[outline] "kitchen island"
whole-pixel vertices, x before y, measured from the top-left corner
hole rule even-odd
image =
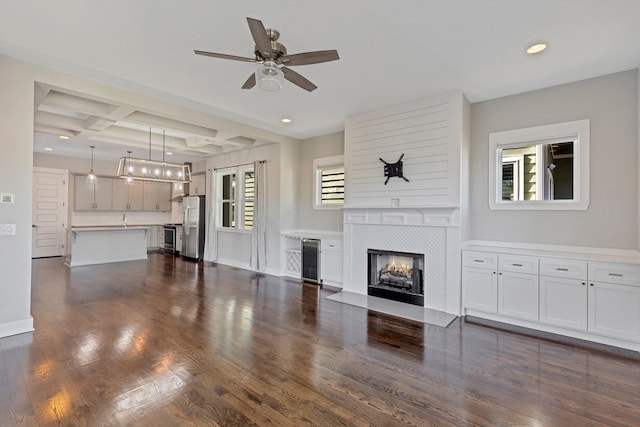
[[[140,226],[87,226],[83,227],[73,227],[67,230],[67,256],[64,264],[71,267],[118,262],[147,259],[147,235],[150,227]]]

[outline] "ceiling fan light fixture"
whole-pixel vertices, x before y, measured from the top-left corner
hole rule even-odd
[[[265,61],[264,64],[260,65],[256,71],[256,81],[260,89],[267,91],[277,91],[282,88],[284,80],[284,74],[274,61]]]

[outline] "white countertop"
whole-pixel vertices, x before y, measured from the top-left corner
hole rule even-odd
[[[317,230],[288,230],[281,232],[282,236],[303,239],[303,238],[325,240],[342,240],[343,236],[343,232],[337,232]]]
[[[611,250],[608,254],[606,249],[599,251],[585,249],[585,253],[573,248],[568,251],[547,249],[508,247],[501,246],[479,245],[469,245],[462,248],[463,250],[472,251],[536,256],[541,257],[575,259],[580,260],[636,264],[640,264],[640,252],[629,250]]]
[[[68,231],[77,232],[102,231],[127,231],[144,230],[148,230],[150,226],[131,225],[133,226],[74,226],[68,229]]]

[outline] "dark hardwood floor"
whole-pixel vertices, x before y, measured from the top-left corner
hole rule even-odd
[[[293,281],[213,264],[200,264],[154,253],[149,260],[69,269],[58,258],[33,260],[32,311],[36,332],[0,339],[0,425],[5,426],[121,426],[304,425],[566,426],[601,425],[622,426],[640,425],[640,365],[638,358],[565,344],[458,320],[447,328],[419,324],[324,299],[331,291]]]

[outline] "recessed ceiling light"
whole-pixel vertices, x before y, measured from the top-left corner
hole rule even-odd
[[[173,153],[168,151],[164,154],[169,155],[173,155]]]
[[[61,139],[65,139],[66,140],[70,139],[70,137],[66,135],[59,135],[60,140]]]
[[[49,147],[45,147],[44,150],[47,151],[53,151],[53,149]]]
[[[292,119],[288,117],[286,117],[281,119],[281,122],[287,124],[292,122]]]
[[[526,51],[529,54],[534,54],[539,53],[543,51],[547,48],[547,44],[545,43],[537,43],[528,47]]]

